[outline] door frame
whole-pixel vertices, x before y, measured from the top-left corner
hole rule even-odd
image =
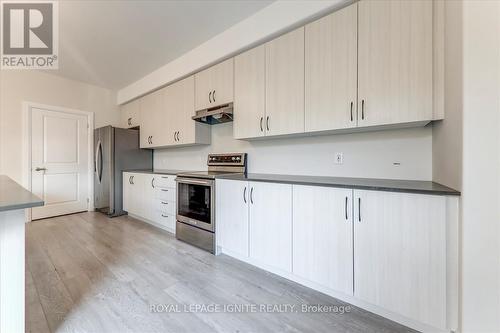
[[[94,140],[93,136],[94,122],[94,112],[78,110],[64,107],[43,104],[34,102],[22,101],[22,108],[23,112],[22,117],[23,124],[22,127],[22,151],[23,161],[22,166],[23,181],[23,186],[32,192],[32,143],[32,113],[34,108],[65,113],[75,115],[82,115],[87,117],[87,132],[88,154],[88,182],[87,186],[88,190],[88,211],[93,211],[94,207],[93,196],[94,192],[93,171],[93,154]],[[31,208],[26,210],[26,221],[30,223],[32,219]]]

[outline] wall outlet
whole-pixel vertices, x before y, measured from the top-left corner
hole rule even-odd
[[[335,153],[335,164],[339,164],[339,165],[343,164],[343,154],[342,152],[339,152]]]

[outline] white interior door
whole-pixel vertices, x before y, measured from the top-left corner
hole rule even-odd
[[[87,116],[70,113],[32,108],[32,191],[45,201],[45,206],[32,209],[32,219],[38,219],[84,211],[88,209],[89,186],[88,179],[88,139]]]

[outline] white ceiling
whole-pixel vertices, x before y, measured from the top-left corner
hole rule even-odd
[[[58,75],[113,89],[119,89],[133,82],[183,54],[270,4],[273,0],[199,1],[174,1],[164,0],[150,1],[128,0],[119,1],[115,0],[83,1],[66,0],[59,3],[59,66]]]

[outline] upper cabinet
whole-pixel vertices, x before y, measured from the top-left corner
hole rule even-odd
[[[356,127],[357,123],[356,105],[357,100],[357,5],[351,5],[305,26],[305,132],[321,131]]]
[[[385,125],[399,123],[406,123],[432,120],[433,72],[432,56],[433,44],[433,24],[432,1],[424,0],[402,1],[383,0],[375,1],[365,1],[358,2],[359,11],[358,98],[358,126],[364,126]]]
[[[299,133],[304,133],[304,26],[267,43],[265,52],[266,54],[266,91],[265,95],[266,117],[265,121],[266,135],[277,135]]]
[[[120,127],[125,128],[132,128],[140,126],[140,101],[141,100],[137,99],[121,106],[120,110],[121,114],[120,121]]]
[[[234,135],[235,139],[243,139],[264,136],[266,131],[264,124],[266,116],[265,111],[265,45],[261,45],[235,57],[234,64],[235,75],[234,88]]]
[[[214,107],[226,104],[233,102],[233,57],[227,60],[195,74],[195,109],[196,111]]]
[[[141,148],[160,148],[183,145],[210,144],[210,126],[196,122],[191,118],[194,114],[194,76],[189,77],[143,97],[140,104],[142,117],[141,118],[140,140]]]

